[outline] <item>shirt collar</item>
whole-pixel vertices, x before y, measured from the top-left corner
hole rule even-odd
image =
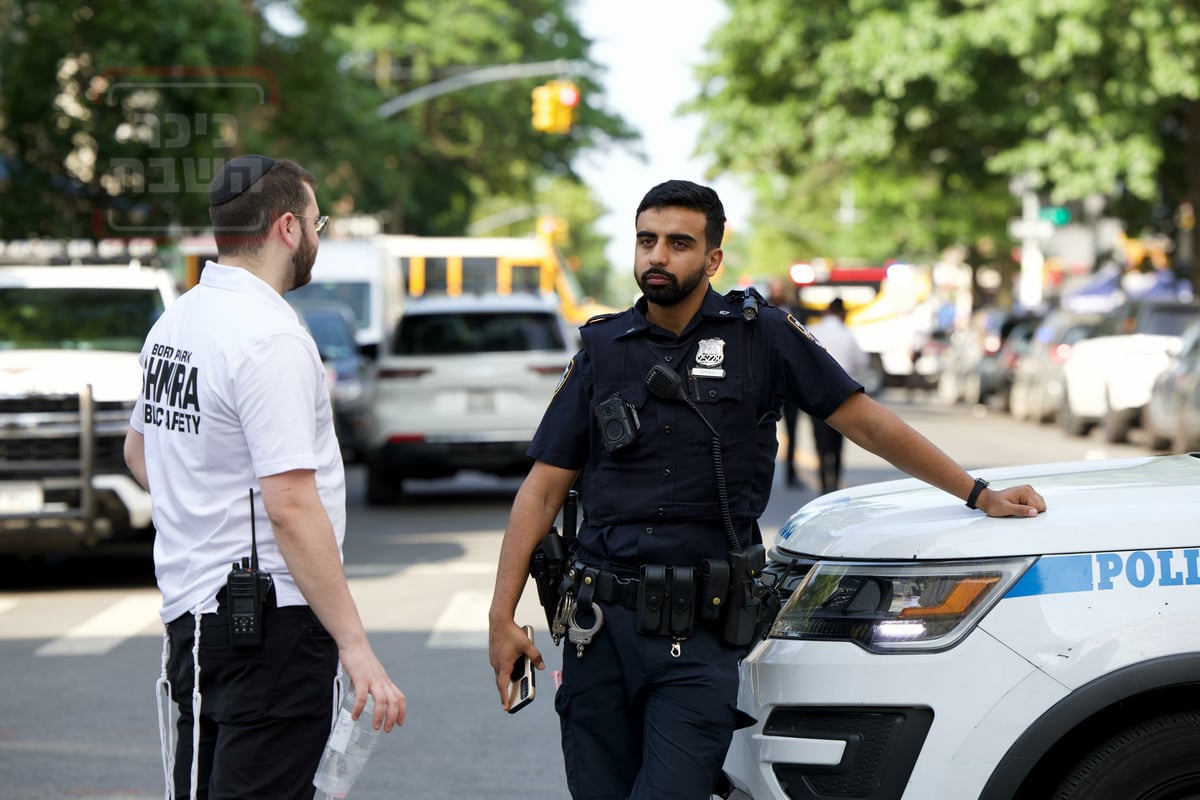
[[[276,290],[260,278],[246,269],[224,265],[209,260],[200,275],[200,285],[212,288],[254,295],[282,309],[286,309],[295,316],[291,306]]]
[[[706,318],[724,320],[733,320],[738,318],[738,314],[730,309],[728,304],[710,285],[698,313],[688,322],[679,338],[686,336],[699,324],[702,317]],[[629,326],[614,338],[621,338],[638,334],[655,329],[654,325],[647,320],[645,315],[648,309],[648,302],[643,294],[635,303],[631,310],[631,321]]]

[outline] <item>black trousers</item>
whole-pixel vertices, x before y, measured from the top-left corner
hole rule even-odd
[[[844,436],[822,420],[813,417],[812,422],[815,445],[818,457],[821,488],[822,495],[839,489],[842,471],[842,457],[844,441]]]
[[[199,653],[201,700],[197,797],[202,800],[312,800],[315,792],[312,781],[331,727],[333,688],[338,656],[336,644],[307,606],[274,607],[272,602],[264,612],[262,647],[245,649],[230,647],[228,620],[224,613],[202,615]],[[176,798],[190,798],[194,716],[192,708],[194,617],[189,613],[167,624],[170,647],[168,670],[172,698],[179,708],[174,775]]]
[[[798,482],[795,464],[795,454],[797,443],[799,416],[799,409],[795,406],[784,402],[783,409],[783,415],[787,437],[785,463],[786,471],[785,475],[788,485],[794,485]]]
[[[738,662],[747,649],[730,647],[719,642],[714,630],[699,626],[682,642],[678,656],[671,655],[671,638],[637,633],[635,611],[619,605],[605,603],[605,623],[579,658],[575,645],[563,641],[563,682],[554,699],[559,718],[568,787],[574,800],[706,800],[710,798],[735,729],[749,720],[737,707]]]

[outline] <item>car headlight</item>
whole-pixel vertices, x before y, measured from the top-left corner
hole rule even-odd
[[[331,395],[335,403],[340,404],[348,404],[356,402],[364,396],[364,385],[363,381],[357,378],[351,378],[333,383],[331,390]]]
[[[1035,560],[1034,556],[980,561],[883,563],[877,562],[817,562],[780,611],[769,634],[778,638],[853,642],[871,652],[931,652],[956,646]]]

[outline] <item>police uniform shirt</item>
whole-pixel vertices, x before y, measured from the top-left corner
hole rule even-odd
[[[564,469],[583,469],[582,501],[585,517],[577,543],[597,559],[629,565],[662,563],[698,565],[703,558],[721,558],[729,551],[712,454],[713,435],[704,419],[719,433],[728,507],[742,546],[758,539],[756,522],[768,500],[778,447],[776,424],[784,398],[813,416],[825,419],[860,387],[791,314],[764,304],[753,322],[741,318],[742,291],[719,295],[710,289],[699,312],[678,337],[648,322],[644,297],[625,312],[595,318],[581,329],[585,345],[569,365],[528,450],[530,457]],[[595,414],[597,406],[612,397],[623,399],[639,429],[633,442],[610,453]],[[660,399],[648,390],[645,378],[656,363],[678,372],[694,409],[680,399]]]
[[[231,564],[250,554],[251,538],[249,489],[255,488],[255,522],[260,568],[273,574],[279,606],[306,604],[281,557],[258,491],[258,478],[297,469],[314,470],[321,501],[331,520],[340,550],[345,528],[345,481],[339,447],[335,436],[325,370],[313,342],[289,304],[273,289],[248,271],[209,262],[198,284],[174,302],[152,328],[141,352],[143,390],[130,422],[145,438],[145,456],[156,530],[154,557],[158,583],[163,595],[162,620],[168,622],[198,606],[201,613],[216,611],[215,593],[224,586]]]

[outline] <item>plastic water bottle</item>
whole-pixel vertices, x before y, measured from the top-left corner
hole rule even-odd
[[[343,694],[338,715],[329,737],[313,782],[318,791],[316,798],[345,798],[360,774],[368,758],[378,743],[383,728],[376,730],[373,726],[373,698],[368,695],[366,704],[357,721],[351,719],[355,698],[352,687],[347,686]]]

